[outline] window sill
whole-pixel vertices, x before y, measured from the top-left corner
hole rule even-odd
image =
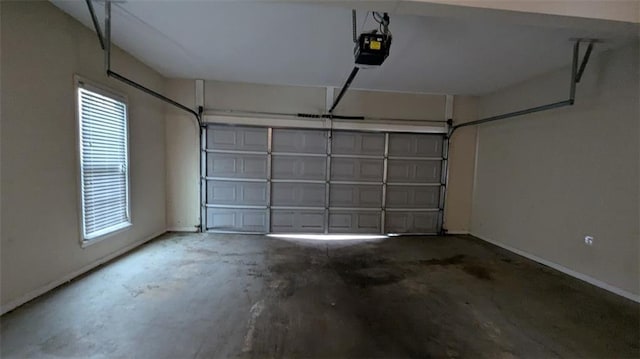
[[[115,227],[112,231],[90,239],[81,239],[81,247],[86,248],[97,243],[101,242],[114,236],[122,233],[128,230],[132,227],[132,222],[128,222],[121,225],[122,226]]]

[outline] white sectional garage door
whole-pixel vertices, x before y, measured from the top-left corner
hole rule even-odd
[[[206,164],[205,193],[206,230],[216,232],[286,233],[439,233],[442,221],[441,211],[443,135],[432,134],[378,133],[374,132],[271,128],[240,126],[208,125],[204,152]]]
[[[386,183],[386,217],[385,228],[387,232],[408,233],[430,233],[439,232],[441,224],[440,201],[442,186],[442,169],[443,137],[439,135],[411,134],[399,134],[394,133],[389,134],[387,163],[388,169]]]
[[[271,232],[278,233],[324,233],[327,167],[327,131],[309,130],[273,129],[272,176],[272,183]]]
[[[269,196],[268,175],[269,171],[268,140],[268,129],[264,128],[221,126],[209,126],[207,130],[206,156],[206,229],[221,232],[243,232],[264,233],[269,231]]]
[[[385,143],[385,134],[381,133],[346,131],[333,131],[330,169],[331,167],[329,202],[329,226],[328,231],[332,233],[382,233],[382,211]]]

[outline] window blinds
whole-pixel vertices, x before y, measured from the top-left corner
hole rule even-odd
[[[84,239],[89,240],[116,230],[130,224],[129,205],[127,118],[125,103],[81,87],[78,91],[79,103],[81,168],[82,208]]]

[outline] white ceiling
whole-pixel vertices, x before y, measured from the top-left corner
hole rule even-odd
[[[353,45],[351,37],[351,12],[348,7],[298,3],[230,1],[224,2],[189,1],[128,1],[113,4],[112,22],[114,43],[166,76],[173,78],[194,78],[256,83],[340,87],[353,66]],[[562,21],[546,22],[543,26],[496,20],[493,16],[460,17],[422,16],[392,13],[390,28],[393,34],[391,54],[381,68],[362,70],[353,84],[353,88],[395,91],[458,94],[481,94],[493,91],[569,64],[573,45],[568,39],[578,37],[599,37],[608,40],[600,49],[614,47],[635,38],[638,28],[597,26],[566,26]],[[86,25],[92,27],[88,10],[84,1],[51,0],[54,4]],[[365,11],[358,11],[358,29],[370,30],[377,25]],[[103,3],[95,1],[98,17],[103,18]]]

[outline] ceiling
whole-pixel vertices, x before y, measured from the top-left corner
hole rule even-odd
[[[271,84],[340,87],[353,67],[353,47],[351,31],[351,10],[345,6],[333,6],[314,3],[301,3],[229,1],[130,1],[113,3],[112,18],[112,38],[114,43],[167,77],[202,79]],[[637,27],[608,27],[594,20],[580,26],[567,26],[571,22],[555,21],[535,24],[504,20],[491,15],[486,11],[476,16],[421,16],[391,11],[390,29],[394,36],[390,56],[380,68],[363,70],[353,82],[353,88],[392,91],[478,95],[484,94],[567,65],[571,62],[572,43],[568,39],[578,37],[595,37],[607,39],[606,43],[597,47],[598,52],[637,39]],[[54,4],[92,29],[89,12],[84,1],[51,0]],[[378,25],[361,9],[358,13],[358,30],[370,30]],[[103,3],[95,1],[98,18],[103,19]]]

